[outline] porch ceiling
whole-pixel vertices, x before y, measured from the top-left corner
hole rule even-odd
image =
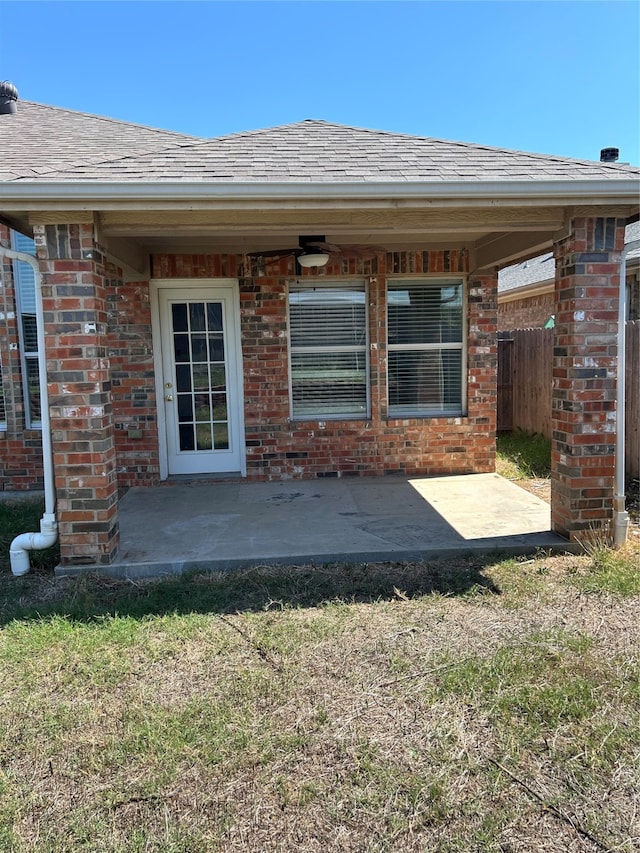
[[[102,206],[97,210],[64,208],[60,205],[44,210],[11,211],[12,227],[28,232],[33,224],[97,221],[101,241],[112,258],[124,267],[125,275],[135,278],[149,273],[149,255],[156,253],[205,253],[210,252],[242,254],[297,246],[299,235],[320,233],[331,243],[370,245],[385,251],[438,248],[463,248],[468,251],[472,270],[498,268],[533,257],[549,249],[562,232],[569,216],[631,216],[634,212],[630,206],[564,206],[553,204],[477,200],[454,204],[444,199],[427,201],[408,198],[391,202],[324,199],[300,201],[283,200],[249,204],[228,199],[208,206],[195,204],[188,208],[156,203],[123,208]]]
[[[99,215],[100,236],[111,253],[139,271],[143,270],[149,254],[162,252],[175,253],[195,253],[218,252],[238,254],[297,247],[300,234],[323,234],[330,243],[367,245],[389,251],[443,247],[467,248],[476,267],[495,266],[510,263],[515,258],[537,254],[551,245],[554,234],[561,229],[564,221],[564,210],[556,207],[542,208],[455,209],[407,208],[388,210],[378,208],[358,209],[303,209],[294,207],[285,209],[102,211]]]

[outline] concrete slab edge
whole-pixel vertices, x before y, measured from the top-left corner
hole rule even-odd
[[[289,555],[285,557],[223,559],[206,559],[145,563],[115,563],[108,566],[57,566],[54,573],[58,577],[69,577],[96,574],[117,579],[128,579],[132,580],[180,575],[190,572],[225,572],[262,566],[277,567],[296,566],[315,564],[322,566],[334,564],[364,564],[369,563],[434,561],[454,558],[493,555],[496,559],[535,554],[541,552],[552,554],[581,553],[582,549],[578,543],[572,543],[560,537],[540,536],[539,540],[511,544],[487,542],[469,547],[460,546],[423,550],[413,550],[345,553],[341,552],[318,554]]]

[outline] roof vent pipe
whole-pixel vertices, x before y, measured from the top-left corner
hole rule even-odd
[[[15,114],[17,111],[18,92],[15,86],[11,83],[7,81],[0,81],[0,115],[9,114]]]
[[[600,156],[600,162],[610,163],[615,162],[619,159],[619,153],[620,153],[618,148],[611,147],[601,149]]]

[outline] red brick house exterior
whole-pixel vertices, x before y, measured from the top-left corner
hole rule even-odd
[[[172,477],[243,477],[256,480],[326,477],[471,473],[494,471],[498,269],[555,245],[557,269],[553,527],[572,539],[611,520],[614,450],[611,415],[616,393],[615,346],[618,263],[628,218],[637,214],[638,170],[357,129],[313,121],[212,140],[200,140],[20,101],[16,115],[0,115],[0,145],[6,154],[0,170],[0,222],[33,237],[42,284],[48,395],[62,565],[107,566],[118,554],[118,495],[133,485],[153,486]],[[332,245],[328,266],[303,269],[296,260],[300,234]],[[16,413],[10,413],[0,445],[29,461]],[[3,342],[2,363],[7,411],[17,376]],[[38,471],[23,481],[10,468],[3,474],[5,489],[37,483]],[[24,150],[24,130],[49,139],[48,149]],[[11,264],[3,263],[4,311],[11,300]],[[61,141],[69,135],[78,141],[72,154]]]

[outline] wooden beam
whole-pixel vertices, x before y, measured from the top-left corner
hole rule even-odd
[[[339,209],[321,211],[297,208],[290,210],[201,210],[179,211],[173,210],[101,211],[101,222],[104,233],[116,236],[144,236],[187,234],[194,236],[219,235],[259,235],[271,233],[307,233],[345,230],[355,235],[368,233],[397,232],[422,235],[444,233],[473,234],[500,231],[550,231],[561,227],[564,219],[563,212],[556,208],[526,209],[514,208],[478,210]]]
[[[476,243],[476,270],[480,270],[507,266],[513,263],[531,258],[551,249],[556,231],[551,230],[533,233],[529,232],[522,233],[517,232],[498,234],[494,235],[490,238],[484,238]]]

